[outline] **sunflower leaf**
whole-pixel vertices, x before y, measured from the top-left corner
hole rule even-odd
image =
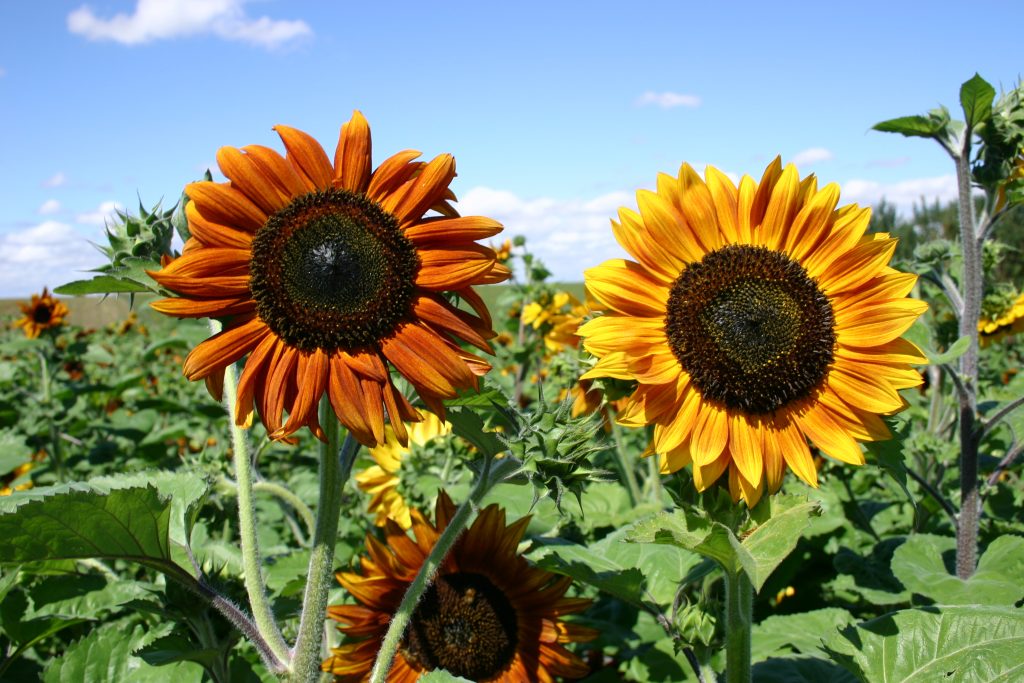
[[[426,673],[418,679],[420,683],[473,683],[467,679],[454,675],[443,669],[435,669]]]
[[[877,131],[898,133],[909,137],[913,136],[929,138],[937,138],[945,126],[941,118],[934,115],[930,116],[913,115],[886,120],[876,124],[872,127]]]
[[[753,678],[760,683],[817,683],[821,681],[828,681],[832,683],[857,683],[857,679],[854,675],[831,662],[827,660],[813,657],[794,657],[790,658],[772,658],[756,663],[752,670]]]
[[[145,292],[150,291],[150,288],[136,282],[108,275],[98,275],[89,280],[78,280],[57,287],[53,290],[55,294],[78,296],[92,294],[127,293]]]
[[[961,85],[959,96],[967,124],[973,128],[990,118],[996,93],[994,88],[976,72],[973,77]]]
[[[1024,573],[1024,538],[1008,535],[998,537],[990,545],[979,561],[976,572],[966,581],[949,572],[944,560],[955,551],[955,538],[923,534],[914,534],[894,552],[891,571],[909,591],[939,604],[950,605],[1011,605],[1024,596],[1024,586],[1019,579]]]
[[[951,363],[967,352],[970,342],[970,336],[964,335],[955,341],[944,353],[937,353],[928,349],[927,347],[922,347],[922,350],[928,359],[930,364],[937,365],[942,365]]]
[[[848,628],[826,640],[826,649],[833,660],[863,680],[897,682],[947,680],[992,682],[1018,680],[1024,669],[1024,610],[1008,607],[972,606],[947,606],[902,610]]]

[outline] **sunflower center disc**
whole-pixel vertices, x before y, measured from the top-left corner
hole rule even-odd
[[[401,651],[407,662],[426,670],[442,668],[454,675],[477,681],[490,680],[506,668],[514,658],[518,641],[516,613],[505,594],[483,575],[472,573],[451,573],[437,578],[427,591],[413,614],[401,644]]]
[[[750,245],[729,245],[706,255],[701,262],[689,265],[674,283],[667,304],[666,329],[671,349],[703,397],[723,404],[728,408],[754,414],[767,414],[815,392],[826,378],[836,342],[834,314],[828,299],[800,264],[782,253]]]
[[[278,336],[292,346],[304,350],[352,350],[372,345],[391,334],[409,311],[414,293],[419,261],[414,245],[403,235],[395,218],[366,197],[344,190],[333,189],[301,195],[271,217],[253,238],[250,288],[259,315]]]
[[[46,305],[37,305],[33,311],[33,319],[35,323],[45,324],[50,322],[52,318],[52,312],[50,307]]]

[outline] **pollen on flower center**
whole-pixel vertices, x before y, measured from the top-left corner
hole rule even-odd
[[[442,668],[455,675],[475,680],[489,680],[507,667],[514,658],[517,645],[517,619],[515,611],[505,594],[483,575],[474,573],[452,573],[439,577],[425,594],[413,615],[400,647],[405,660],[427,670]]]
[[[270,217],[253,239],[250,288],[260,316],[275,333],[291,345],[302,350],[352,350],[372,345],[391,334],[410,310],[419,263],[414,245],[403,235],[395,218],[367,198],[346,190],[332,189],[304,194]]]
[[[666,329],[671,349],[703,397],[752,414],[767,414],[815,392],[827,375],[835,347],[834,315],[829,301],[801,265],[784,254],[762,247],[732,244],[706,255],[703,260],[687,267],[673,285],[667,305]]]

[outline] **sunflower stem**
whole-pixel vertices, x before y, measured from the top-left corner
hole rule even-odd
[[[458,538],[468,525],[472,513],[497,479],[492,480],[490,476],[491,457],[488,456],[468,500],[460,505],[423,563],[415,578],[410,584],[396,612],[392,618],[379,650],[369,679],[369,683],[384,683],[387,677],[407,626],[420,599],[433,580],[439,567]]]
[[[960,232],[963,257],[962,292],[963,309],[959,321],[959,335],[968,337],[970,342],[966,351],[959,359],[959,376],[965,390],[959,392],[960,442],[961,451],[960,468],[961,507],[957,535],[957,554],[956,565],[958,578],[966,580],[975,572],[979,523],[978,470],[978,449],[980,441],[975,425],[977,414],[978,359],[979,350],[978,325],[980,316],[984,281],[981,250],[982,242],[978,238],[974,217],[974,209],[971,193],[971,176],[970,163],[972,130],[965,131],[962,149],[954,158],[957,172]]]
[[[237,377],[234,365],[228,365],[224,371],[224,382],[223,397],[232,436],[233,464],[236,476],[240,542],[244,575],[244,582],[257,631],[277,661],[271,662],[283,671],[290,660],[289,650],[274,616],[266,591],[256,530],[256,519],[253,492],[253,473],[245,429],[236,424],[235,416],[237,400]],[[210,319],[211,331],[215,334],[221,330],[220,322]]]
[[[725,679],[727,683],[749,683],[752,679],[751,654],[751,638],[753,599],[753,587],[744,570],[740,569],[735,572],[724,570],[726,592],[725,605],[726,663]]]
[[[312,683],[320,678],[320,666],[323,656],[324,627],[329,589],[333,580],[333,562],[337,539],[343,487],[350,475],[359,444],[350,432],[345,436],[344,443],[340,443],[341,426],[328,400],[325,396],[320,404],[320,422],[325,432],[326,442],[320,445],[320,491],[306,586],[297,639],[293,654],[290,681],[294,683]]]
[[[615,447],[614,450],[616,463],[626,483],[631,506],[634,507],[638,504],[641,498],[641,493],[632,464],[626,454],[622,436],[622,427],[613,419],[611,420],[612,432]],[[660,478],[660,470],[658,475]]]
[[[41,381],[42,401],[49,413],[49,431],[53,461],[59,482],[64,483],[67,479],[63,461],[62,449],[60,444],[59,431],[55,422],[56,417],[52,408],[52,401],[51,382],[47,358],[45,353],[39,352],[41,367]]]

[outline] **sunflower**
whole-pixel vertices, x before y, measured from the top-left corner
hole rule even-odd
[[[197,182],[186,187],[190,234],[181,256],[150,275],[160,284],[180,296],[153,303],[155,309],[176,317],[210,317],[225,320],[224,330],[194,348],[183,365],[188,379],[204,379],[215,397],[221,392],[224,368],[249,354],[239,381],[236,423],[249,425],[255,407],[273,439],[287,439],[304,426],[323,439],[317,415],[318,400],[326,394],[338,418],[363,445],[383,444],[385,409],[400,443],[408,443],[404,422],[420,419],[418,412],[390,380],[389,365],[406,378],[429,409],[443,417],[443,402],[461,388],[474,387],[490,365],[457,346],[463,341],[489,353],[490,315],[473,285],[501,282],[510,271],[496,261],[494,251],[474,241],[500,233],[501,224],[486,217],[460,217],[450,204],[455,197],[448,187],[455,175],[455,159],[446,154],[422,163],[416,151],[398,152],[371,172],[371,134],[366,119],[358,112],[342,127],[333,165],[320,145],[304,132],[285,126],[276,126],[287,152],[285,157],[263,146],[221,147],[216,158],[229,183]],[[475,316],[448,301],[441,293],[450,292],[475,310]]]
[[[367,510],[376,514],[376,526],[384,526],[386,520],[392,520],[404,530],[408,530],[412,525],[410,510],[404,498],[398,489],[399,481],[398,473],[404,457],[410,453],[413,446],[422,447],[437,437],[450,433],[451,425],[440,420],[432,414],[428,414],[423,421],[407,426],[409,441],[408,448],[399,443],[391,426],[385,426],[385,443],[370,449],[370,454],[376,463],[354,476],[359,488],[371,494],[372,497]]]
[[[511,683],[553,680],[554,676],[581,677],[589,670],[583,661],[565,648],[564,643],[590,640],[598,634],[595,630],[559,620],[561,616],[582,611],[590,605],[590,599],[564,597],[572,580],[530,566],[516,550],[529,522],[529,516],[507,526],[504,511],[494,503],[483,510],[468,531],[456,542],[413,614],[392,666],[388,681],[413,683],[422,672],[440,668],[475,681],[501,681]],[[431,524],[415,509],[412,514],[413,540],[390,520],[386,527],[387,544],[367,535],[368,556],[361,559],[362,573],[338,572],[337,579],[359,603],[330,606],[327,615],[343,624],[338,629],[353,639],[332,650],[332,656],[323,663],[322,670],[333,673],[337,682],[366,681],[391,617],[433,546],[455,512],[451,499],[442,490],[436,503],[436,524]]]
[[[989,317],[983,316],[978,325],[980,346],[984,347],[1007,336],[1024,331],[1024,292],[1015,299],[1011,305],[997,315]]]
[[[778,157],[768,166],[759,184],[746,175],[737,186],[719,170],[709,167],[703,180],[685,163],[677,177],[659,174],[656,192],[638,191],[639,213],[623,208],[612,225],[617,240],[635,260],[614,259],[585,272],[586,285],[608,311],[580,328],[585,348],[600,360],[584,377],[612,377],[639,382],[619,417],[620,425],[653,425],[653,451],[659,454],[662,472],[673,472],[691,464],[696,487],[703,491],[727,471],[733,498],[755,505],[765,488],[778,491],[786,465],[812,487],[818,483],[808,440],[827,455],[850,464],[865,462],[858,441],[882,440],[892,436],[879,415],[897,412],[905,405],[897,390],[921,384],[921,376],[908,364],[926,362],[918,348],[899,337],[928,306],[907,297],[917,278],[887,266],[897,243],[886,234],[866,234],[871,210],[853,205],[836,209],[840,191],[834,183],[819,190],[814,175],[801,180],[795,166],[783,167]]]
[[[13,326],[22,328],[27,338],[34,339],[38,337],[42,331],[49,329],[56,329],[63,325],[65,317],[70,313],[67,306],[48,292],[48,288],[45,287],[41,295],[33,294],[30,303],[18,304],[22,311],[23,317],[15,322]]]

